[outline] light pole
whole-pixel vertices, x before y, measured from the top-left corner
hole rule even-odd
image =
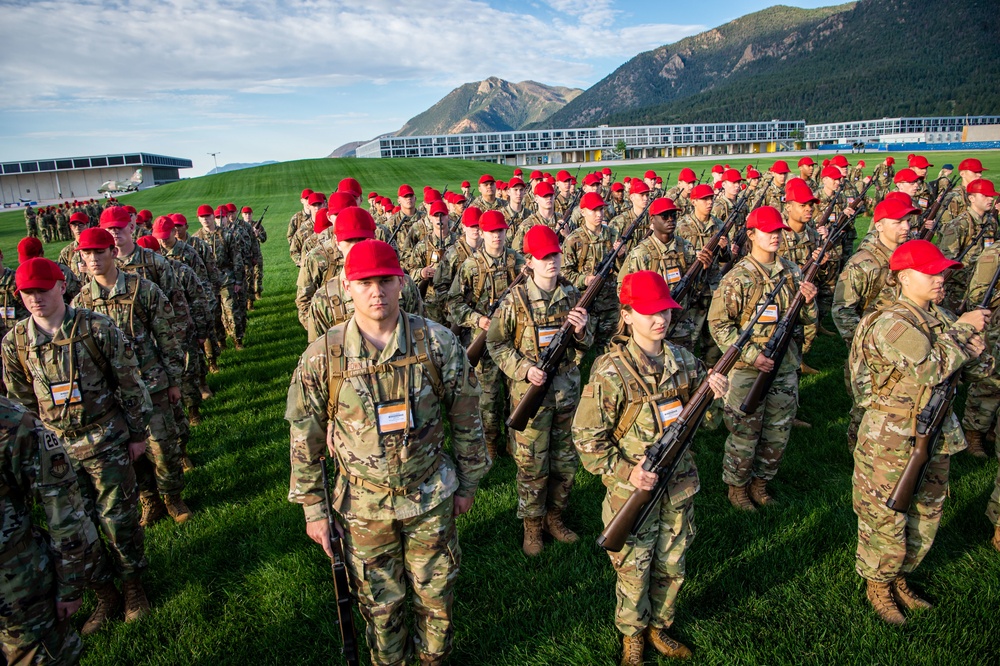
[[[209,152],[211,153],[206,153],[212,156],[215,164],[214,173],[218,173],[217,155],[222,153],[220,152]]]

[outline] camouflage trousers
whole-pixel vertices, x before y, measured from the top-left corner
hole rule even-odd
[[[416,647],[421,655],[444,658],[451,650],[454,630],[452,624],[454,589],[458,574],[461,556],[454,515],[454,497],[449,497],[436,507],[419,516],[403,520],[368,520],[352,517],[346,537],[348,567],[366,625],[366,636],[373,664],[383,666],[402,664],[412,656],[405,614],[408,587],[412,589]]]
[[[146,566],[144,550],[144,532],[139,523],[138,492],[135,470],[128,457],[127,448],[124,443],[92,457],[73,461],[80,486],[86,512],[105,536],[111,561],[106,558],[96,569],[91,581],[95,585],[110,581],[117,573],[111,570],[111,564],[123,578],[137,577]]]
[[[554,379],[548,395],[534,418],[529,421],[523,432],[514,432],[513,457],[517,467],[516,486],[518,497],[517,518],[543,517],[551,509],[562,511],[568,506],[569,496],[579,464],[579,456],[572,439],[572,423],[580,393],[579,372],[575,367],[571,373],[560,372]],[[527,389],[527,382],[517,382],[512,389],[512,410]]]
[[[865,410],[857,405],[853,398],[853,391],[851,379],[850,363],[845,363],[844,370],[845,384],[846,384],[848,396],[852,398],[852,405],[849,415],[849,421],[847,433],[849,451],[853,452],[857,442],[858,433]]]
[[[244,292],[237,293],[232,285],[221,287],[217,300],[219,304],[216,311],[216,334],[219,340],[224,340],[227,335],[234,339],[242,342],[246,327],[246,301]]]
[[[928,465],[926,476],[914,496],[908,512],[900,513],[889,509],[885,504],[904,468],[912,448],[908,440],[882,432],[868,432],[864,420],[857,447],[854,452],[853,507],[858,519],[858,538],[856,570],[861,577],[878,582],[890,582],[900,575],[914,571],[929,551],[940,523],[944,501],[948,491],[949,455],[935,455]]]
[[[187,412],[183,400],[179,403],[172,405],[174,421],[177,425],[178,435],[178,443],[180,451],[182,457],[187,455],[187,446],[190,439],[190,424]]]
[[[996,526],[1000,526],[1000,467],[998,467],[998,471],[993,491],[987,504],[986,514],[992,525]],[[1000,462],[1000,446],[996,446],[996,454]]]
[[[708,367],[712,366],[721,358],[722,354],[711,335],[707,320],[710,297],[696,300],[692,305],[689,311],[685,311],[684,316],[689,319],[688,327],[691,332],[691,338],[690,345],[684,346],[697,355]]]
[[[26,235],[29,237],[39,237],[39,232],[37,220],[36,218],[26,218]]]
[[[505,420],[507,402],[506,397],[506,378],[486,350],[476,368],[477,378],[482,389],[479,399],[480,410],[484,435],[487,442],[498,442],[501,434],[500,424]]]
[[[253,293],[254,300],[261,297],[263,290],[263,256],[256,256],[252,269],[250,283],[250,288]]]
[[[206,375],[207,371],[204,346],[199,344],[193,339],[188,342],[185,355],[185,364],[181,379],[182,402],[187,407],[200,407],[203,400],[201,395],[200,386]]]
[[[38,535],[31,537],[22,551],[14,553],[0,553],[0,567],[5,572],[0,578],[0,641],[7,664],[14,666],[69,665],[76,664],[83,649],[82,640],[69,621],[59,622],[56,616],[56,588],[54,564],[42,537]]]
[[[648,627],[669,628],[674,620],[676,598],[685,578],[685,555],[695,536],[693,497],[688,499],[676,508],[665,498],[660,501],[659,510],[652,513],[639,533],[634,537],[630,537],[621,552],[607,552],[617,575],[616,588],[616,626],[621,633],[628,636],[638,635]],[[603,502],[602,517],[606,526],[625,501],[608,495]]]
[[[610,342],[616,331],[620,315],[620,311],[618,307],[599,310],[595,309],[589,315],[596,320],[596,327],[594,341],[594,348],[598,355],[605,353],[608,349]]]
[[[163,495],[180,494],[184,487],[184,479],[182,467],[178,428],[174,416],[174,410],[167,396],[168,390],[162,390],[151,394],[153,408],[148,429],[147,447],[145,455],[134,462],[138,486],[141,496],[153,496],[158,492]]]
[[[1000,409],[1000,377],[992,375],[986,379],[972,382],[968,387],[965,410],[962,421],[962,427],[964,431],[975,431],[985,434],[990,430]]]
[[[755,368],[736,368],[729,373],[730,388],[724,406],[724,420],[730,433],[726,441],[723,463],[723,480],[727,485],[742,486],[749,484],[754,477],[769,481],[775,477],[787,444],[798,403],[798,376],[796,372],[782,372],[777,375],[768,393],[753,414],[746,415],[738,409],[749,392],[759,373]]]

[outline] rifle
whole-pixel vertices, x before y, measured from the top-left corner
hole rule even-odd
[[[467,350],[467,354],[470,365],[475,366],[479,363],[485,350],[487,331],[480,329]],[[486,316],[491,319],[500,305],[512,288],[524,282],[528,275],[527,268],[524,268],[521,272],[496,299],[490,306]]]
[[[360,663],[358,645],[353,613],[354,600],[351,596],[343,541],[338,530],[330,498],[325,456],[320,457],[321,474],[329,534],[329,545],[333,554],[331,563],[334,582],[339,627],[342,641],[342,652],[348,666],[356,666]]]
[[[847,182],[847,178],[842,178],[839,185],[830,199],[822,215],[817,222],[821,220],[823,226],[827,225],[832,214],[840,198],[840,196]]]
[[[704,177],[706,169],[703,168],[703,169],[698,178],[697,183],[700,184],[703,182]]]
[[[765,179],[760,188],[760,192],[754,204],[750,209],[751,211],[759,207],[765,199],[768,190],[773,180],[773,173]],[[744,223],[734,238],[733,243],[736,247],[740,248],[740,254],[746,255],[745,248],[747,241],[747,230]],[[734,257],[734,261],[729,263],[723,267],[723,273],[727,272],[734,264],[739,257]]]
[[[574,196],[564,211],[562,219],[560,220],[555,229],[557,236],[560,234],[569,221],[573,210],[575,209],[583,195],[583,191],[581,187],[574,195]]]
[[[418,288],[421,298],[425,298],[428,289],[432,282],[433,278],[423,277],[418,283]],[[447,240],[442,247],[438,244],[439,238],[434,238],[434,243],[436,248],[440,254],[438,261],[442,259],[444,254],[451,245],[454,239]],[[435,234],[432,229],[432,234]],[[449,228],[449,235],[451,232]]]
[[[535,417],[554,379],[559,366],[568,348],[573,336],[571,323],[568,318],[553,337],[548,345],[542,352],[536,367],[546,373],[546,381],[540,386],[531,384],[506,421],[507,427],[522,432],[527,425],[528,421]],[[620,248],[625,248],[638,226],[647,218],[650,201],[642,212],[632,222],[619,239],[619,249],[612,247],[602,258],[595,271],[595,278],[583,293],[575,306],[588,310],[616,266]]]
[[[886,503],[887,508],[904,514],[910,507],[913,496],[922,484],[928,465],[936,450],[944,422],[951,411],[962,370],[959,369],[933,388],[929,401],[917,416],[916,431],[913,448],[909,458]],[[997,267],[981,301],[974,309],[988,309],[992,301],[1000,275],[1000,266]]]
[[[398,249],[394,242],[405,221],[405,220],[401,213],[400,219],[396,226],[393,230],[389,237],[387,242],[391,245],[396,249]]]
[[[923,240],[931,240],[936,232],[938,227],[943,201],[958,182],[959,178],[950,179],[948,187],[939,193],[932,205],[918,217],[917,227],[921,229],[920,233],[918,237]],[[928,219],[934,220],[933,226],[928,229],[922,228]]]
[[[621,509],[616,513],[597,540],[599,546],[611,552],[620,552],[629,535],[637,534],[664,493],[682,456],[690,447],[703,418],[714,398],[706,376],[676,420],[664,429],[658,440],[647,449],[643,469],[658,474],[658,482],[652,491],[635,489]],[[709,377],[713,374],[727,375],[752,337],[754,326],[767,307],[771,305],[788,277],[783,275],[762,306],[735,341],[709,372]]]
[[[254,224],[257,225],[262,225],[263,220],[267,213],[269,209],[269,205],[267,205],[262,212],[260,218],[258,218]]]

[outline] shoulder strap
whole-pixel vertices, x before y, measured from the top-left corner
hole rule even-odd
[[[344,345],[344,338],[345,326],[337,325],[330,329],[324,337],[328,367],[327,377],[328,391],[327,413],[329,422],[332,424],[335,420],[339,404],[339,394],[345,378]]]
[[[527,299],[526,287],[523,283],[511,290],[510,295],[516,303],[515,312],[515,328],[513,341],[516,348],[519,345],[525,328],[534,329],[534,320],[530,305]]]
[[[434,392],[440,401],[444,399],[444,388],[439,369],[434,362],[430,352],[429,343],[428,339],[430,335],[429,329],[426,318],[419,317],[421,324],[417,329],[411,331],[414,346],[418,360],[423,364],[428,374]]]
[[[113,375],[109,364],[105,356],[97,346],[91,331],[91,318],[87,311],[81,309],[76,311],[76,326],[79,331],[81,320],[84,325],[84,329],[81,335],[81,341],[94,361],[98,366],[103,374],[108,380],[110,385],[116,386],[117,382]]]

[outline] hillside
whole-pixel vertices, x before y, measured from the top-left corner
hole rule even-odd
[[[467,83],[455,89],[430,108],[409,120],[396,134],[400,136],[465,133],[489,131],[503,131],[517,129],[527,124],[542,121],[582,93],[581,89],[549,86],[532,81],[514,83],[495,77],[491,77],[482,81]]]
[[[915,0],[863,0],[859,3],[809,10],[778,6],[739,18],[718,28],[636,56],[543,123],[546,127],[606,124],[635,124],[785,118],[824,122],[853,118],[918,115],[951,115],[993,113],[1000,107],[1000,92],[985,83],[1000,79],[1000,49],[988,19],[997,6],[990,0],[953,0],[944,12],[941,5]]]

